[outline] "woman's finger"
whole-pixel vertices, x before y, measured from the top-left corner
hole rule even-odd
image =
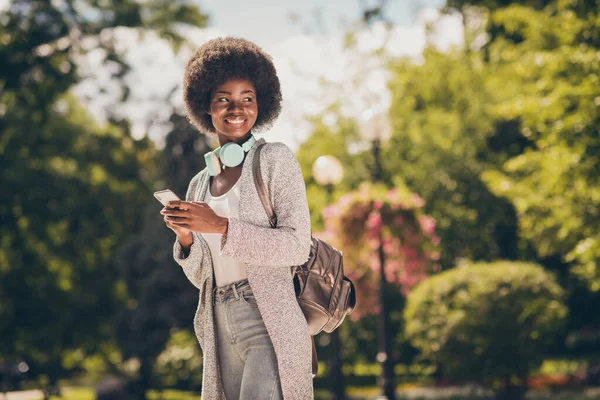
[[[166,223],[172,223],[176,222],[179,223],[186,222],[184,223],[189,223],[188,219],[183,217],[166,217],[166,216],[163,218]]]
[[[171,200],[173,201],[169,201],[165,206],[167,208],[174,208],[179,207],[179,206],[181,202],[180,200]]]
[[[167,219],[168,221],[173,222],[189,222],[187,217],[180,217],[172,216],[168,216]]]
[[[177,230],[184,228],[182,227],[177,225],[169,221],[167,221],[166,224],[167,227],[175,232],[177,232]]]
[[[173,230],[174,229],[176,229],[176,227],[172,225],[173,224],[169,221],[165,219],[165,223],[167,227]]]
[[[189,210],[171,209],[165,209],[160,212],[162,215],[180,217],[187,217]]]
[[[189,223],[185,222],[178,222],[170,221],[169,223],[176,227],[189,229],[190,225]]]
[[[173,201],[169,201],[166,206],[167,209],[171,209],[188,210],[190,207],[190,203],[188,202],[183,201],[179,200],[175,200]]]

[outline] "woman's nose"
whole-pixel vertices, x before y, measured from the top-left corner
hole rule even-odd
[[[235,101],[231,101],[228,108],[230,111],[233,110],[240,109],[242,108],[239,102]]]

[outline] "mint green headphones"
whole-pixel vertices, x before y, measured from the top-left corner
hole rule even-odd
[[[246,153],[250,150],[256,141],[254,135],[250,135],[252,136],[241,145],[234,142],[229,142],[224,145],[219,147],[213,151],[206,153],[204,156],[207,168],[210,176],[216,176],[226,167],[235,167],[239,165],[244,161]]]

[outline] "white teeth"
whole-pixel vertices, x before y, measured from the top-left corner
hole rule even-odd
[[[225,119],[226,122],[233,125],[242,125],[245,121],[245,119],[235,118],[237,119]]]

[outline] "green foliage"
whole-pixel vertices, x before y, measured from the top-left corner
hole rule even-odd
[[[324,223],[322,211],[328,204],[327,194],[325,188],[314,180],[312,170],[313,164],[318,157],[324,155],[332,155],[339,159],[344,168],[344,174],[342,182],[335,187],[333,199],[338,198],[344,193],[357,188],[360,183],[371,178],[370,171],[364,158],[350,151],[353,144],[357,142],[359,136],[355,122],[348,118],[341,117],[338,113],[336,106],[332,106],[327,115],[336,119],[336,126],[332,127],[323,123],[320,118],[314,120],[314,130],[307,140],[302,143],[296,153],[297,158],[301,167],[307,188],[307,197],[311,214],[313,230],[318,231],[322,230]]]
[[[137,1],[133,0],[105,1],[94,1],[88,0],[56,2],[32,0],[12,0],[7,11],[0,20],[0,35],[2,42],[0,49],[0,63],[3,67],[0,73],[0,83],[5,91],[13,91],[18,100],[42,106],[36,111],[40,112],[80,79],[77,69],[78,57],[94,48],[104,50],[105,60],[113,66],[112,76],[120,80],[128,70],[114,46],[113,36],[108,28],[125,27],[138,29],[141,33],[153,31],[171,42],[176,49],[185,40],[178,31],[177,24],[205,26],[208,18],[196,6],[187,1],[167,2],[161,0]],[[125,87],[123,96],[128,95]]]
[[[519,120],[520,124],[516,133],[531,143],[527,150],[511,158],[500,166],[484,174],[485,181],[496,194],[508,198],[519,212],[519,225],[522,235],[532,243],[540,255],[546,257],[558,255],[566,262],[573,263],[573,272],[587,281],[594,292],[600,290],[600,232],[597,228],[600,222],[600,168],[598,162],[600,155],[600,63],[598,59],[600,23],[596,13],[582,12],[575,2],[555,2],[539,11],[516,5],[496,11],[491,16],[492,29],[499,33],[488,47],[490,75],[489,84],[500,96],[492,111],[494,117],[500,121]]]
[[[197,339],[194,334],[187,330],[173,331],[169,340],[162,353],[158,357],[155,366],[155,374],[160,383],[157,387],[167,388],[171,388],[175,387],[198,390],[201,386],[202,376],[202,358]]]
[[[391,140],[386,144],[384,155],[384,168],[403,179],[410,189],[425,199],[425,211],[438,221],[438,231],[442,241],[441,263],[444,268],[451,268],[459,258],[486,260],[498,258],[514,259],[518,255],[515,211],[508,202],[493,195],[479,177],[490,166],[497,165],[505,159],[504,150],[491,147],[489,142],[494,136],[494,121],[488,110],[495,96],[486,86],[486,71],[480,56],[454,51],[445,54],[430,48],[424,51],[422,65],[401,59],[392,65],[393,77],[390,86],[393,95],[390,113],[394,130]]]
[[[169,341],[174,328],[183,328],[193,336],[193,316],[198,304],[198,291],[187,279],[172,257],[172,244],[175,239],[174,233],[166,227],[162,216],[159,212],[162,207],[152,196],[147,196],[143,205],[144,223],[123,243],[117,258],[120,274],[127,289],[127,307],[119,311],[117,319],[116,340],[125,360],[139,359],[140,366],[137,376],[138,384],[144,389],[159,387],[158,383],[174,385],[173,378],[177,376],[177,370],[169,370],[170,364],[161,364],[157,359]],[[184,199],[189,182],[204,166],[203,154],[209,150],[206,136],[199,134],[181,115],[173,114],[170,119],[174,129],[166,136],[166,146],[155,159],[159,168],[155,176],[155,190],[169,188]],[[182,377],[180,384],[196,388],[199,382],[191,376]]]
[[[532,369],[540,365],[546,349],[561,331],[566,321],[567,310],[563,302],[563,291],[552,275],[536,264],[517,262],[498,261],[493,263],[479,263],[458,267],[435,276],[419,284],[409,296],[405,310],[406,334],[412,344],[421,351],[423,357],[441,364],[444,374],[450,377],[492,385],[507,378],[522,385]]]
[[[127,121],[113,121],[105,125],[96,124],[68,92],[80,80],[76,60],[92,47],[104,50],[107,62],[119,67],[112,71],[115,79],[122,79],[128,69],[115,50],[109,28],[126,27],[157,31],[164,36],[177,37],[174,25],[180,23],[204,24],[205,19],[195,7],[179,2],[166,6],[165,1],[60,1],[12,0],[0,18],[0,154],[0,221],[0,358],[27,360],[31,377],[40,376],[51,385],[70,370],[75,370],[83,363],[81,355],[101,352],[104,344],[114,340],[114,315],[127,297],[127,289],[120,280],[114,261],[117,246],[138,230],[143,205],[151,195],[146,181],[153,174],[151,161],[155,156],[153,143],[147,138],[136,140],[131,135]]]
[[[556,272],[568,295],[570,334],[560,350],[589,349],[594,347],[598,320],[594,311],[599,297],[588,290],[600,290],[600,239],[597,227],[600,216],[600,172],[598,161],[600,154],[600,96],[598,50],[600,43],[600,22],[597,1],[546,0],[534,1],[455,0],[447,2],[447,8],[457,8],[465,18],[465,38],[471,46],[442,53],[428,47],[419,61],[400,59],[390,64],[392,101],[390,115],[393,125],[392,139],[382,145],[384,181],[389,187],[398,180],[426,201],[423,211],[437,220],[436,231],[441,238],[441,266],[452,269],[460,260],[491,261],[496,259],[530,260]],[[314,225],[321,223],[320,215],[327,202],[325,191],[310,178],[311,163],[320,155],[334,152],[346,167],[346,176],[333,195],[335,201],[371,177],[372,155],[359,139],[354,123],[338,118],[338,128],[324,123],[329,117],[325,113],[315,125],[315,132],[298,153],[305,174]],[[375,328],[366,318],[351,326],[357,333]],[[586,327],[582,333],[573,332]]]
[[[486,8],[492,10],[508,6],[512,4],[520,4],[524,6],[535,8],[541,8],[554,0],[446,0],[446,6],[452,8],[463,10],[469,6],[477,6]]]
[[[60,99],[63,112],[48,114],[42,124],[34,119],[21,120],[14,117],[21,112],[8,109],[1,138],[4,145],[0,186],[11,189],[3,191],[0,209],[2,266],[0,270],[0,334],[3,339],[0,345],[0,355],[25,357],[31,365],[33,375],[44,372],[59,374],[66,368],[61,361],[63,351],[79,347],[92,352],[110,330],[110,319],[123,295],[117,284],[117,274],[112,261],[114,249],[138,224],[138,214],[134,212],[149,193],[140,176],[144,165],[141,161],[153,153],[149,140],[133,140],[127,132],[114,127],[98,127],[71,98]]]
[[[151,0],[141,3],[144,8],[140,13],[143,19],[140,25],[148,29],[157,33],[162,37],[171,41],[176,52],[183,43],[187,40],[174,28],[174,24],[186,24],[192,26],[203,27],[207,25],[208,21],[207,15],[202,13],[195,4],[178,1]],[[140,2],[135,3],[140,4]]]

